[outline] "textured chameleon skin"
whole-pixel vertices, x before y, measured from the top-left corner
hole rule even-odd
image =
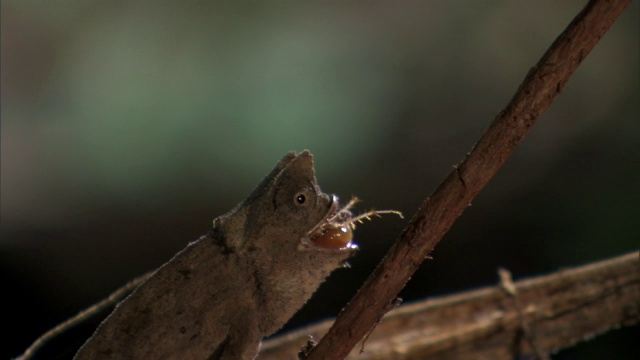
[[[354,252],[354,248],[334,249],[317,248],[304,243],[303,239],[314,226],[328,218],[333,205],[333,198],[321,192],[315,178],[312,155],[305,151],[299,154],[289,152],[263,180],[245,201],[226,214],[214,220],[212,229],[205,235],[190,244],[162,266],[115,309],[77,353],[75,359],[254,359],[259,349],[260,340],[280,329],[311,296],[328,275],[343,264]],[[301,194],[306,199],[302,205],[298,201]]]

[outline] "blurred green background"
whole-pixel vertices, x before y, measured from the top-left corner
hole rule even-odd
[[[309,149],[314,153],[318,180],[324,190],[348,199],[352,194],[364,199],[363,208],[398,209],[409,215],[462,158],[509,99],[527,72],[587,1],[395,2],[356,3],[192,2],[61,1],[3,0],[1,12],[1,274],[5,285],[2,321],[5,333],[0,358],[18,355],[39,335],[137,275],[158,266],[210,228],[211,220],[239,203],[287,151]],[[579,69],[503,169],[472,204],[401,294],[405,301],[497,284],[496,268],[508,267],[518,279],[617,255],[639,249],[640,157],[640,5],[633,3]],[[406,223],[391,216],[358,227],[356,237],[361,249],[349,270],[337,271],[285,330],[337,314],[375,266]],[[556,359],[636,358],[638,326],[615,331],[557,355]],[[89,334],[96,323],[80,328],[43,351],[40,358],[67,359]]]

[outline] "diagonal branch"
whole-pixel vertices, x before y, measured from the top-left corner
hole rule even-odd
[[[591,0],[562,33],[528,74],[510,102],[491,124],[483,136],[460,165],[451,172],[430,197],[425,200],[397,241],[337,319],[329,332],[308,356],[307,360],[334,359],[343,359],[360,340],[375,327],[411,276],[478,193],[498,171],[538,118],[549,106],[582,61],[611,26],[631,0]]]
[[[478,289],[458,294],[434,298],[402,306],[388,314],[367,340],[365,352],[352,351],[349,358],[373,360],[392,359],[501,359],[528,358],[537,354],[531,343],[552,352],[570,347],[579,342],[623,325],[632,325],[640,322],[640,257],[637,251],[625,255],[512,283]],[[266,341],[260,354],[260,360],[295,359],[301,344],[305,342],[308,334],[319,337],[326,333],[333,321],[321,323]]]

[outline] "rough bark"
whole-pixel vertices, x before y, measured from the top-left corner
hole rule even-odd
[[[360,355],[360,344],[351,353],[348,359],[443,359],[510,359],[535,356],[538,350],[552,353],[621,326],[637,324],[640,320],[640,253],[634,252],[619,257],[512,283],[483,288],[459,294],[430,299],[402,306],[388,314],[371,334],[364,346],[364,352]],[[333,321],[327,321],[268,341],[263,346],[258,360],[297,359],[297,353],[310,334],[318,339],[327,332]]]
[[[423,203],[406,228],[381,262],[340,315],[329,332],[308,355],[307,360],[340,359],[346,357],[353,347],[375,327],[386,311],[390,309],[397,295],[411,276],[473,199],[499,170],[538,118],[550,105],[563,88],[572,74],[628,5],[630,0],[592,0],[587,5],[558,37],[539,61],[529,72],[512,99],[491,124],[483,136],[467,156]]]

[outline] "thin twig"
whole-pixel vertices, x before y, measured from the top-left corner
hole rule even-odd
[[[498,171],[538,118],[549,106],[581,62],[629,4],[631,0],[592,0],[575,18],[530,71],[510,102],[491,124],[481,139],[460,165],[453,170],[429,198],[425,200],[407,227],[382,261],[340,315],[329,332],[309,354],[308,360],[343,359],[373,326],[386,306],[395,298],[411,276],[473,199]]]
[[[106,298],[95,304],[83,310],[73,317],[59,324],[35,340],[32,344],[22,355],[18,356],[15,360],[29,360],[46,343],[57,336],[87,320],[105,309],[114,305],[131,292],[139,285],[152,275],[155,271],[151,271],[132,280],[112,293]]]

